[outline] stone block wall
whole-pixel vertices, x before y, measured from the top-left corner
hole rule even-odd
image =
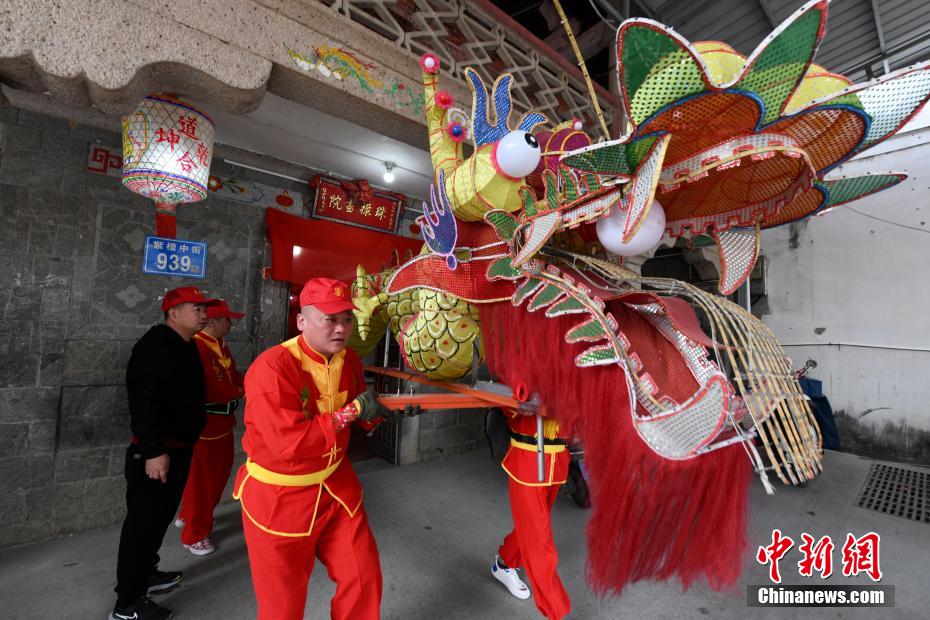
[[[485,421],[488,409],[463,409],[451,411],[440,411],[427,413],[418,417],[419,426],[417,454],[420,461],[446,457],[471,451],[476,449],[486,451],[490,459],[489,446],[485,431]],[[482,365],[476,369],[477,374],[470,374],[461,380],[466,382],[481,381],[488,381],[492,379],[486,366]],[[433,388],[424,388],[429,392]]]
[[[283,338],[287,287],[260,277],[265,255],[264,210],[210,197],[199,203],[179,207],[178,238],[208,241],[207,279],[193,280],[140,274],[144,235],[154,234],[154,204],[122,187],[119,178],[86,172],[87,153],[91,142],[119,150],[120,135],[15,108],[0,109],[0,546],[40,539],[118,522],[124,514],[123,460],[130,433],[124,374],[133,343],[151,326],[161,321],[160,302],[165,290],[194,283],[210,294],[225,297],[232,308],[247,312],[227,338],[239,365],[244,368],[258,352]],[[215,160],[213,173],[234,175],[304,192],[298,184],[233,168]]]
[[[486,410],[482,409],[461,410],[429,412],[419,416],[418,451],[418,460],[423,461],[455,455],[486,447],[487,443],[485,437],[484,426]]]
[[[15,108],[0,109],[0,547],[44,539],[120,522],[125,512],[123,474],[125,451],[130,435],[125,370],[134,342],[162,317],[160,302],[166,290],[194,283],[210,295],[225,297],[232,308],[246,313],[226,339],[242,371],[258,353],[284,339],[289,285],[262,278],[269,254],[264,229],[264,209],[218,198],[214,193],[202,202],[179,206],[177,237],[208,242],[207,277],[204,281],[141,274],[144,236],[154,233],[154,203],[123,188],[120,178],[86,172],[89,147],[96,144],[120,151],[119,134]],[[461,453],[483,445],[483,410],[429,413],[411,421],[408,463]],[[307,194],[306,185],[226,163],[222,154],[215,154],[210,172]],[[219,146],[216,152],[230,151],[232,161],[254,161],[264,169],[307,178],[314,173],[274,159]],[[241,461],[241,414],[237,432],[237,466]],[[300,204],[290,210],[304,216]]]

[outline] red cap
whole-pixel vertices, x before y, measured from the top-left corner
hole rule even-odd
[[[352,301],[349,286],[342,282],[331,278],[319,277],[308,280],[300,293],[299,302],[301,307],[311,305],[328,314],[334,314],[348,310],[357,309]]]
[[[236,319],[244,317],[245,313],[235,312],[231,311],[226,301],[222,299],[218,299],[215,304],[208,306],[207,311],[207,318],[224,318]]]
[[[216,304],[218,300],[205,297],[198,287],[180,287],[169,291],[164,296],[161,308],[163,312],[182,303],[198,303],[208,305]]]

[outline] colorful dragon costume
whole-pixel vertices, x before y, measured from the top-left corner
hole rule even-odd
[[[658,192],[666,211],[666,233],[673,238],[709,234],[718,244],[722,268],[719,290],[728,295],[748,277],[759,251],[759,231],[822,212],[903,181],[900,173],[828,180],[828,171],[897,131],[930,97],[930,72],[925,64],[898,71],[861,86],[811,63],[825,30],[827,1],[807,3],[761,43],[748,60],[720,42],[689,43],[667,27],[647,19],[629,19],[618,29],[618,80],[631,131],[619,139],[596,143],[573,121],[538,131],[547,119],[532,111],[511,126],[510,74],[499,77],[489,93],[475,70],[464,69],[473,94],[471,127],[450,120],[452,97],[438,88],[439,62],[431,53],[421,58],[435,183],[421,221],[425,243],[422,254],[390,271],[371,276],[360,269],[354,285],[361,336],[372,344],[390,324],[411,367],[435,379],[454,380],[466,375],[478,355],[501,381],[535,391],[560,423],[583,439],[591,479],[593,511],[589,526],[589,579],[597,592],[619,592],[631,581],[677,576],[686,587],[702,575],[716,589],[736,583],[745,546],[747,488],[754,468],[770,493],[765,461],[783,483],[800,484],[821,471],[820,435],[781,347],[765,324],[728,300],[676,280],[642,276],[603,252],[594,233],[594,222],[616,209],[625,215],[624,241],[636,235]],[[461,140],[470,129],[474,152],[465,158]]]

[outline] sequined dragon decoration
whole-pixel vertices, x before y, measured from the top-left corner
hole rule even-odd
[[[628,19],[618,31],[618,79],[632,132],[618,139],[594,144],[574,120],[540,131],[545,117],[531,111],[511,126],[510,75],[499,77],[490,94],[474,69],[464,71],[473,92],[471,127],[475,149],[466,159],[460,146],[466,128],[449,119],[451,96],[438,88],[439,62],[431,53],[422,58],[431,154],[437,176],[430,207],[425,207],[425,246],[419,257],[375,277],[360,270],[355,285],[360,332],[370,338],[375,324],[391,324],[410,366],[432,378],[454,380],[465,375],[478,355],[503,382],[527,385],[563,425],[583,439],[592,482],[594,510],[589,525],[589,576],[595,590],[619,592],[631,581],[678,577],[685,586],[702,577],[717,589],[736,583],[745,546],[746,492],[753,469],[771,493],[768,471],[789,485],[815,478],[822,466],[819,432],[782,349],[766,325],[728,300],[676,280],[640,276],[605,251],[596,230],[599,221],[620,215],[622,242],[635,238],[654,205],[657,191],[666,212],[666,232],[671,238],[709,234],[719,244],[722,293],[732,292],[747,277],[757,256],[759,230],[825,211],[903,181],[897,173],[834,180],[825,175],[839,164],[895,133],[930,98],[930,71],[925,63],[855,86],[811,62],[825,30],[827,1],[807,3],[769,36],[747,60],[721,42],[691,43],[652,20]]]
[[[930,88],[930,74],[926,61],[859,85],[812,62],[826,29],[827,0],[806,3],[774,31],[746,58],[721,41],[690,43],[669,28],[648,19],[625,21],[618,33],[618,76],[622,98],[634,130],[629,135],[568,154],[563,161],[574,169],[621,178],[632,175],[647,144],[670,137],[658,181],[658,198],[666,211],[667,233],[674,239],[710,234],[718,244],[722,275],[719,289],[729,295],[749,276],[758,254],[759,231],[830,210],[902,182],[907,176],[893,172],[846,178],[827,177],[837,166],[893,135],[923,106]],[[647,213],[630,213],[628,235],[634,232]]]

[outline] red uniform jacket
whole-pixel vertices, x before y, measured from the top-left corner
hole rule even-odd
[[[331,416],[325,414],[341,408],[365,390],[361,361],[356,353],[348,349],[332,356],[329,361],[311,349],[300,335],[262,353],[249,368],[245,380],[246,398],[244,448],[250,460],[237,474],[234,497],[241,501],[243,513],[257,526],[268,533],[286,536],[309,536],[313,530],[319,498],[325,491],[341,504],[350,516],[354,516],[361,504],[362,489],[354,471],[345,456],[350,434],[349,426],[336,433]]]
[[[546,443],[544,457],[544,482],[539,482],[537,463],[537,424],[535,415],[524,416],[512,411],[508,411],[508,427],[511,433],[511,442],[501,466],[513,480],[526,486],[543,486],[560,485],[566,481],[570,457],[565,443],[556,445]],[[567,439],[560,433],[557,421],[546,419],[543,426],[544,438],[548,440],[563,440]]]
[[[236,368],[233,358],[224,340],[218,340],[200,331],[194,337],[204,370],[205,394],[205,402],[222,404],[242,397],[244,381],[243,377]],[[235,425],[235,416],[208,414],[206,426],[201,433],[201,439],[215,439],[230,433]]]

